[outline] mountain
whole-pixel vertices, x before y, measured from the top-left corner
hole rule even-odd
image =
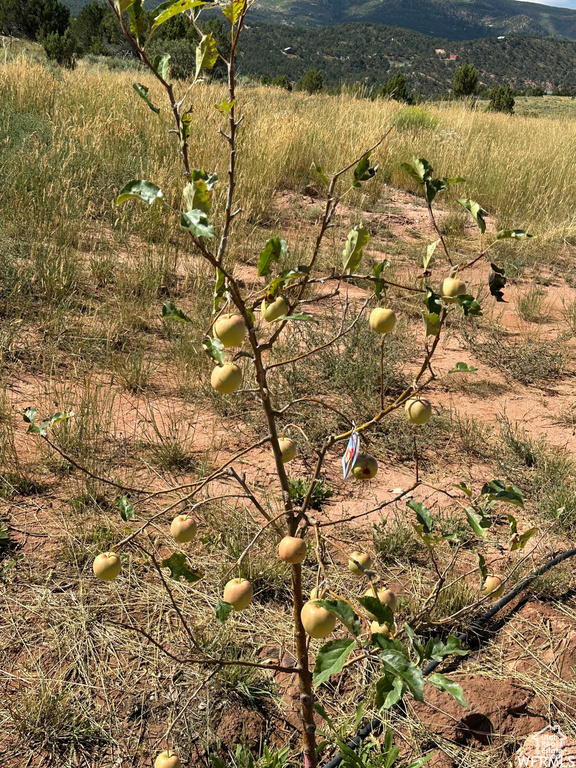
[[[348,23],[326,27],[295,27],[261,24],[249,24],[242,38],[238,66],[239,73],[255,77],[285,75],[292,81],[298,80],[309,68],[321,70],[327,85],[336,86],[345,83],[360,83],[368,87],[379,86],[397,72],[401,72],[412,90],[425,96],[432,96],[449,92],[453,81],[454,71],[463,61],[474,64],[479,71],[481,84],[491,88],[496,84],[507,84],[519,89],[537,86],[547,89],[576,90],[576,43],[548,38],[537,39],[521,36],[455,41],[432,37],[404,29],[375,24]]]
[[[513,34],[540,37],[550,36],[576,40],[576,11],[568,8],[555,7],[514,0],[258,0],[251,12],[251,19],[277,24],[326,26],[348,22],[368,22],[403,27],[429,35],[445,38],[449,40],[464,40]]]

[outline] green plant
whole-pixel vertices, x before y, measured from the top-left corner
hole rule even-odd
[[[395,127],[400,133],[409,132],[432,131],[438,126],[439,118],[420,107],[413,106],[402,109],[395,117],[394,122]]]
[[[514,110],[515,100],[511,88],[508,86],[497,86],[489,92],[489,102],[488,109],[491,111],[512,114]]]
[[[129,623],[121,628],[137,632],[178,665],[231,667],[267,675],[272,670],[297,676],[300,694],[298,716],[304,765],[317,766],[314,708],[324,694],[322,684],[348,667],[370,657],[378,670],[376,708],[390,708],[409,695],[422,702],[425,683],[421,668],[429,659],[463,653],[455,636],[421,645],[412,630],[402,637],[394,617],[398,601],[376,572],[365,594],[344,599],[328,585],[322,598],[305,601],[303,579],[308,570],[300,552],[287,567],[272,559],[271,568],[291,578],[290,636],[294,638],[297,667],[239,654],[230,659],[213,651],[209,634],[188,621],[180,606],[192,585],[205,581],[213,599],[213,620],[222,624],[258,615],[259,588],[250,571],[269,556],[279,538],[298,539],[313,548],[317,585],[327,582],[339,556],[349,560],[331,526],[346,524],[393,503],[400,505],[436,574],[455,569],[449,537],[443,535],[439,516],[409,495],[424,484],[416,461],[414,482],[380,507],[330,520],[311,513],[330,461],[342,461],[345,477],[374,477],[377,459],[358,450],[390,415],[406,407],[408,417],[421,431],[432,413],[432,403],[421,396],[442,377],[476,372],[464,361],[444,370],[436,355],[443,332],[454,318],[477,317],[483,310],[459,276],[503,240],[528,238],[524,229],[486,234],[485,211],[472,199],[459,200],[478,228],[478,252],[460,264],[444,239],[435,216],[436,196],[465,181],[460,176],[438,177],[427,159],[415,157],[401,168],[422,197],[436,239],[427,246],[420,277],[399,281],[386,261],[373,263],[364,252],[371,234],[360,222],[350,228],[336,265],[326,246],[326,234],[335,222],[340,202],[369,187],[380,168],[374,157],[393,129],[381,130],[368,150],[358,151],[333,173],[313,164],[325,202],[309,251],[291,255],[288,242],[276,235],[256,246],[254,286],[239,277],[231,251],[243,210],[236,205],[237,154],[244,146],[238,139],[243,127],[234,61],[250,4],[241,0],[218,7],[229,29],[230,51],[218,50],[216,31],[200,28],[193,82],[178,99],[167,53],[160,52],[151,60],[144,47],[147,20],[140,2],[129,5],[129,29],[119,6],[113,8],[125,38],[166,97],[177,143],[167,145],[163,123],[159,123],[162,152],[172,146],[182,164],[183,176],[170,174],[160,183],[140,177],[124,184],[115,199],[118,207],[136,199],[147,206],[147,215],[138,220],[143,231],[171,230],[207,269],[213,294],[209,302],[188,312],[175,303],[178,282],[166,282],[161,322],[189,325],[212,367],[210,382],[217,393],[235,397],[220,402],[229,426],[243,404],[261,415],[254,439],[242,431],[242,445],[204,478],[152,490],[75,461],[75,469],[121,493],[114,502],[122,522],[137,521],[137,526],[96,559],[114,567],[98,574],[117,578],[121,552],[133,550],[152,571],[165,600],[169,600],[187,638],[186,659],[171,650],[123,604]],[[211,169],[192,167],[191,99],[202,77],[220,63],[227,72],[227,91],[216,107],[227,152],[227,185],[223,195],[218,195],[218,175]],[[337,428],[311,440],[304,427],[297,426],[317,455],[294,505],[282,435],[302,402],[337,416]],[[203,508],[207,540],[225,559],[217,586],[187,552],[158,553],[167,542],[166,519],[185,503]],[[423,318],[418,344],[422,349],[418,364],[394,380],[395,368],[405,368],[408,346],[391,326],[376,339],[367,319],[368,307],[384,305],[395,296],[416,295]],[[523,506],[523,495],[517,487],[495,479],[473,490],[462,481],[449,496],[462,509],[480,548],[501,504]],[[41,422],[32,406],[23,414],[30,433],[69,460],[61,445],[82,448],[87,462],[91,451],[74,432],[72,413],[61,410]],[[454,606],[453,594],[466,592],[461,573],[446,585],[444,577],[431,584],[420,615],[411,618],[419,632],[425,628],[432,609]],[[213,332],[220,312],[240,316],[246,332],[235,349]],[[274,464],[270,479],[249,483],[237,463],[265,455]],[[366,295],[358,301],[347,299],[335,312],[339,322],[328,326],[323,308],[347,286],[361,287]],[[129,295],[135,303],[144,296],[158,298],[161,285],[151,269],[142,285],[130,283]],[[153,11],[154,30],[192,8],[188,2]],[[134,90],[152,120],[158,119],[157,92],[139,83]],[[436,673],[428,682],[464,702],[459,684]],[[503,270],[495,265],[489,283],[491,295],[499,301],[506,281]],[[98,420],[93,401],[86,406],[86,435],[94,439]],[[321,87],[321,72],[311,72],[299,86],[313,93]],[[243,499],[226,522],[221,508],[230,494]],[[124,320],[130,330],[146,330],[150,324],[131,313]],[[285,371],[290,371],[303,393],[291,397]],[[475,611],[481,597],[458,609],[458,616]],[[399,753],[389,742],[385,765],[392,765]],[[332,396],[324,394],[318,386],[327,380],[333,373]],[[219,538],[210,529],[217,512],[220,518]],[[327,639],[338,623],[341,637]],[[487,566],[482,556],[478,569],[482,577]],[[318,647],[310,638],[328,640]],[[353,420],[343,409],[354,409]],[[206,379],[206,365],[198,368]]]
[[[385,83],[376,91],[375,98],[390,98],[402,102],[410,103],[410,95],[404,78],[401,73],[396,73],[392,78]]]
[[[453,84],[453,91],[455,96],[460,97],[470,96],[475,93],[478,83],[478,72],[472,64],[465,63],[455,70]]]
[[[295,86],[295,90],[300,91],[306,91],[310,94],[316,93],[322,90],[324,84],[322,72],[314,69],[310,69],[298,80]]]

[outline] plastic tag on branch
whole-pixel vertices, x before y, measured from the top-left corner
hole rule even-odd
[[[343,474],[343,479],[347,480],[357,459],[360,447],[360,438],[354,425],[346,450],[342,458]]]

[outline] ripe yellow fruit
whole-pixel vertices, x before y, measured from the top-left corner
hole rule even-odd
[[[154,768],[182,768],[182,764],[177,755],[173,751],[167,750],[169,751],[164,751],[157,756],[154,763]]]
[[[251,583],[247,580],[239,577],[228,581],[224,589],[223,600],[233,605],[235,611],[242,611],[249,605],[252,600],[253,594],[253,589]]]
[[[245,327],[243,319],[239,315],[231,314],[222,314],[214,324],[214,332],[217,338],[221,341],[225,348],[239,346],[243,342],[245,335]]]
[[[378,307],[371,311],[369,319],[369,323],[372,330],[378,333],[383,334],[389,333],[394,327],[396,323],[396,314],[391,310],[386,308]]]
[[[425,399],[415,397],[408,399],[405,403],[405,412],[408,418],[413,424],[422,425],[428,422],[432,414],[432,407],[429,401]]]
[[[364,575],[363,571],[357,566],[356,562],[363,566],[366,570],[371,567],[372,561],[369,554],[356,551],[351,553],[348,563],[348,568],[351,573],[361,576]]]
[[[297,564],[302,563],[305,559],[307,551],[307,547],[306,543],[303,539],[286,535],[279,543],[279,556],[281,560],[293,564]]]
[[[504,591],[504,586],[500,578],[496,576],[490,575],[486,579],[483,586],[481,591],[482,595],[487,596],[494,598],[500,597]]]
[[[121,562],[119,556],[115,553],[110,551],[105,553],[102,553],[96,557],[93,563],[93,571],[95,576],[101,580],[110,581],[114,580],[119,575],[121,568]]]
[[[440,289],[440,293],[443,300],[447,303],[456,303],[456,296],[467,294],[467,289],[465,283],[456,277],[451,277],[443,280]]]
[[[375,593],[374,588],[370,587],[364,594],[364,596],[373,598],[376,597],[383,604],[387,605],[393,613],[397,611],[397,598],[394,592],[388,589],[381,588]],[[376,616],[365,609],[369,619],[376,621]]]
[[[197,529],[197,525],[196,521],[185,514],[182,514],[175,517],[172,521],[170,527],[171,534],[176,541],[180,543],[184,543],[192,541],[196,537]]]
[[[303,607],[301,613],[301,618],[305,631],[314,639],[324,638],[331,634],[335,627],[336,623],[336,618],[335,614],[309,600]]]
[[[222,366],[218,366],[213,369],[211,376],[211,385],[216,391],[222,394],[231,394],[241,386],[242,382],[242,373],[239,367],[231,363],[227,363]]]
[[[261,307],[261,313],[263,318],[268,322],[272,322],[284,315],[288,312],[288,306],[285,300],[282,296],[278,296],[275,300],[268,304],[267,305],[266,300],[263,301]]]
[[[371,479],[376,475],[378,467],[376,459],[372,456],[365,454],[359,454],[353,467],[352,473],[357,480],[367,480]]]
[[[291,462],[294,458],[296,454],[296,445],[294,441],[289,438],[281,437],[278,442],[282,455],[283,463],[287,463]]]
[[[371,630],[372,634],[383,634],[388,637],[397,632],[397,626],[395,621],[392,627],[390,627],[386,624],[380,625],[377,620],[373,620],[371,624]]]

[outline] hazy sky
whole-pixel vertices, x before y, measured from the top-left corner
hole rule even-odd
[[[576,9],[576,0],[523,0],[530,2],[538,2],[541,4],[567,8]]]

